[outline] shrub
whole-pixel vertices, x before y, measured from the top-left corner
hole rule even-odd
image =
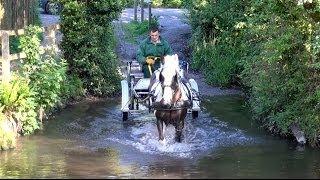
[[[127,41],[131,42],[132,43],[138,43],[137,38],[137,37],[142,36],[147,36],[149,31],[149,20],[144,20],[143,22],[133,21],[130,22],[124,25],[124,28],[126,32],[125,36]],[[158,18],[154,16],[153,16],[150,22],[150,27],[159,26]]]
[[[37,105],[34,98],[34,93],[29,87],[29,80],[25,78],[21,77],[17,75],[14,75],[11,82],[7,83],[0,83],[0,107],[1,111],[4,115],[6,120],[14,119],[18,125],[22,127],[21,134],[31,134],[35,130],[39,128],[39,123],[37,122],[35,108]]]
[[[123,7],[123,2],[110,0],[90,1],[84,2],[73,0],[63,0],[62,2],[64,7],[61,13],[61,21],[62,33],[64,34],[61,45],[63,50],[64,56],[69,65],[69,73],[74,74],[80,78],[83,83],[86,93],[101,96],[110,95],[116,92],[120,89],[119,83],[120,79],[120,75],[117,70],[118,62],[115,52],[115,41],[113,31],[112,21],[119,16]]]
[[[241,0],[223,1],[205,0],[199,1],[186,1],[186,4],[190,12],[189,13],[190,23],[193,31],[191,45],[193,53],[191,67],[198,70],[204,70],[206,81],[210,84],[225,87],[240,83],[238,76],[242,68],[240,64],[241,57],[245,55],[243,50],[242,31],[240,24],[245,22],[245,10],[246,4]]]

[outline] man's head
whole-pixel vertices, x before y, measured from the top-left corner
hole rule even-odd
[[[159,29],[156,27],[152,27],[149,32],[150,37],[152,42],[155,43],[159,41],[160,39],[159,40],[160,36]]]

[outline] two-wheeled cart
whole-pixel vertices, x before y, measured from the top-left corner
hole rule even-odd
[[[126,78],[121,81],[122,94],[121,105],[122,117],[123,121],[128,120],[129,114],[135,111],[144,111],[148,109],[149,113],[153,111],[152,104],[152,99],[149,95],[149,88],[150,78],[144,78],[143,75],[141,65],[136,61],[132,61],[127,63],[126,72]],[[191,96],[192,106],[188,110],[189,113],[192,113],[192,118],[197,118],[200,110],[200,103],[198,87],[197,82],[193,79],[188,79],[190,86],[189,92],[191,92]],[[185,71],[188,72],[188,66],[187,64]],[[141,105],[145,107],[147,108],[142,108]]]

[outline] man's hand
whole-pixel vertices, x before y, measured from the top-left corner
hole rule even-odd
[[[152,65],[155,63],[155,60],[150,58],[147,58],[146,61],[147,64]]]

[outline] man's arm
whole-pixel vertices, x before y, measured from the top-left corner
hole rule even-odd
[[[145,55],[146,57],[145,52],[145,48],[143,44],[139,45],[139,47],[137,53],[137,58],[136,58],[139,63],[141,64],[145,64],[146,62],[146,61],[145,57],[146,59]]]

